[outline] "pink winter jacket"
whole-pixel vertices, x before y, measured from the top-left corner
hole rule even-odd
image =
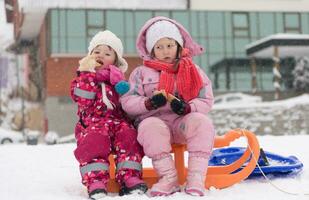
[[[176,118],[181,117],[172,111],[169,103],[162,107],[151,111],[147,110],[144,103],[146,99],[153,96],[153,92],[157,90],[159,82],[160,72],[145,66],[138,67],[131,73],[129,81],[130,85],[130,91],[120,98],[120,101],[125,112],[126,112],[135,119],[136,123],[138,123],[144,119],[151,116],[159,118],[169,123],[173,123]],[[211,82],[203,71],[197,66],[198,69],[203,79],[204,87],[201,89],[198,97],[188,102],[191,107],[191,112],[198,112],[206,114],[211,110],[213,103],[213,95]]]
[[[90,72],[77,72],[78,76],[74,78],[71,82],[71,88],[70,86],[72,100],[77,103],[78,107],[77,115],[78,115],[85,126],[89,126],[91,123],[95,123],[99,122],[102,118],[111,115],[120,119],[125,116],[120,104],[119,100],[119,96],[114,89],[114,85],[118,82],[125,79],[124,75],[120,70],[112,66],[108,68],[100,70],[96,73]],[[105,83],[107,97],[114,106],[114,110],[107,109],[107,108],[102,99],[102,92],[101,83]]]
[[[172,111],[169,103],[162,107],[155,110],[148,111],[146,108],[144,103],[146,99],[152,97],[155,90],[157,90],[159,82],[160,72],[145,66],[139,66],[131,74],[129,79],[130,87],[130,91],[121,97],[120,101],[124,110],[135,119],[136,123],[138,123],[144,119],[151,116],[158,117],[170,124],[172,124],[176,118],[182,117]],[[136,43],[137,50],[141,58],[145,60],[151,59],[146,49],[145,40],[146,42],[146,33],[149,27],[154,23],[161,20],[167,20],[175,24],[179,29],[184,41],[184,47],[189,49],[191,55],[194,56],[203,53],[204,48],[194,42],[190,35],[183,26],[175,21],[165,17],[155,17],[143,26],[138,36]],[[213,95],[211,82],[203,71],[197,66],[196,66],[203,80],[204,86],[200,91],[198,97],[189,101],[191,108],[191,112],[198,112],[206,114],[211,110],[213,103]]]

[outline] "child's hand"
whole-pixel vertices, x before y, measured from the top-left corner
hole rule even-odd
[[[145,105],[148,110],[152,110],[156,109],[165,105],[167,101],[167,96],[165,91],[163,90],[159,91],[155,91],[153,96],[145,101]]]
[[[173,111],[174,112],[179,115],[184,115],[191,112],[191,108],[190,105],[181,99],[178,98],[170,94],[168,94],[168,101],[170,102],[171,108]]]
[[[161,94],[165,97],[166,100],[168,98],[165,90],[161,90],[159,91],[157,90],[153,92],[155,96],[156,95]]]
[[[78,70],[80,71],[84,71],[95,72],[95,68],[101,66],[101,64],[97,62],[96,63],[95,55],[89,55],[83,58],[79,61],[79,66]]]
[[[172,111],[178,115],[184,115],[189,113],[190,111],[191,113],[191,109],[190,105],[181,99],[178,98],[171,94],[168,94],[167,97],[167,101],[170,102],[172,110],[174,110]]]

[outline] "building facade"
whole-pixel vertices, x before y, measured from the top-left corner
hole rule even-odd
[[[251,92],[251,70],[245,49],[246,45],[269,35],[277,33],[304,33],[309,34],[309,0],[304,0],[296,3],[292,0],[216,0],[180,0],[160,0],[150,3],[146,0],[119,1],[121,0],[93,1],[80,0],[76,1],[63,1],[5,0],[8,22],[14,23],[16,43],[10,47],[18,53],[27,53],[29,60],[31,71],[41,84],[38,89],[41,95],[38,100],[43,102],[46,117],[49,129],[65,134],[72,133],[74,129],[75,115],[75,107],[70,100],[69,93],[70,80],[75,76],[78,60],[86,54],[89,41],[95,33],[101,30],[108,29],[117,34],[123,42],[125,55],[130,67],[127,76],[141,61],[138,57],[135,47],[135,40],[141,26],[150,18],[156,16],[165,16],[175,19],[184,25],[192,35],[195,40],[206,48],[206,52],[201,56],[194,58],[196,63],[200,65],[214,83],[214,89],[215,93],[231,92],[236,91]],[[271,61],[257,61],[257,89],[259,93],[274,92],[273,82],[272,65]],[[292,91],[290,73],[293,68],[293,62],[284,59],[281,70],[287,77],[282,84],[282,90]]]

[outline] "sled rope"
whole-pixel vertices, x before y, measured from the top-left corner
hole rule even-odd
[[[307,195],[305,196],[309,195],[309,193],[300,193],[290,192],[281,188],[273,183],[264,173],[261,168],[259,164],[258,165],[258,161],[255,157],[255,156],[252,156],[253,158],[254,159],[259,170],[262,174],[263,176],[269,184],[279,191],[283,192],[283,193],[296,196],[301,195]],[[247,129],[237,129],[240,130],[241,133],[244,137],[245,135],[243,131]],[[253,155],[253,151],[250,146],[248,142],[248,147],[251,152],[252,155]]]

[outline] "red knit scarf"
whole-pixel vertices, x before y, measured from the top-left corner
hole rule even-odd
[[[178,66],[173,63],[172,64],[159,61],[155,60],[148,60],[144,61],[144,65],[159,71],[161,71],[159,84],[158,91],[163,89],[168,93],[173,94],[175,79],[176,79],[176,83],[177,89],[181,98],[182,98],[187,102],[194,98],[198,96],[200,90],[203,86],[202,79],[189,54],[189,50],[184,48],[183,47],[181,58],[178,63]],[[176,78],[175,77],[176,74]]]

